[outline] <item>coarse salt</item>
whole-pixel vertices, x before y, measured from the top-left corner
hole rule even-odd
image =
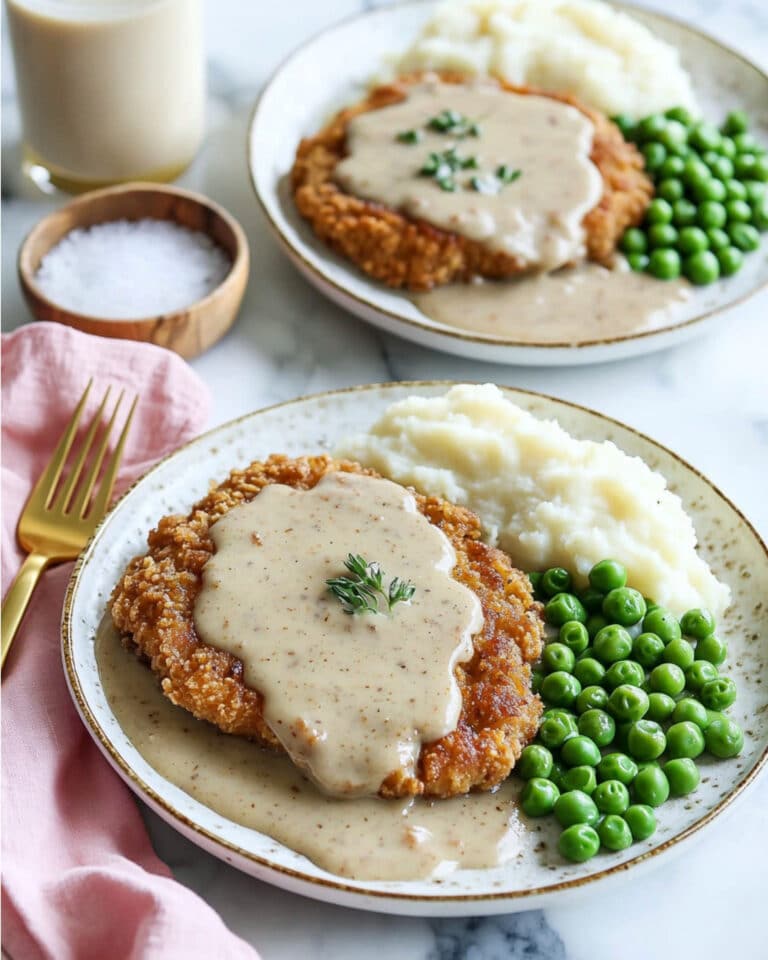
[[[48,299],[65,309],[84,315],[114,319],[133,319],[156,316],[185,308],[208,295],[221,283],[230,270],[231,262],[227,254],[206,235],[169,221],[146,218],[137,221],[117,220],[71,231],[43,257],[36,276],[37,285]]]

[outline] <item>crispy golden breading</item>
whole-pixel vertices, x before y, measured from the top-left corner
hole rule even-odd
[[[262,716],[262,695],[242,683],[243,664],[230,654],[200,641],[194,628],[193,607],[202,584],[202,570],[215,548],[209,533],[211,524],[239,503],[251,500],[266,484],[279,483],[310,490],[327,472],[338,470],[376,475],[358,464],[319,456],[292,459],[276,455],[234,473],[194,507],[188,516],[166,516],[148,536],[149,552],[132,560],[111,597],[112,617],[126,644],[148,660],[168,699],[228,733],[243,735],[279,750],[279,743]],[[417,495],[418,509],[450,539],[457,555],[454,577],[476,593],[484,611],[484,629],[475,637],[473,658],[456,669],[464,705],[456,731],[422,748],[416,778],[394,770],[381,786],[382,796],[428,795],[442,797],[494,787],[508,775],[527,742],[534,736],[542,709],[540,699],[530,691],[530,664],[539,657],[542,645],[541,606],[533,601],[527,577],[512,567],[507,555],[480,542],[480,522],[472,512],[438,498]]]
[[[402,101],[407,95],[407,87],[424,77],[419,73],[374,89],[364,101],[342,111],[315,136],[301,140],[291,174],[295,202],[301,215],[309,221],[317,235],[336,251],[351,260],[367,274],[391,287],[421,291],[452,282],[467,282],[479,276],[500,280],[532,269],[515,257],[492,250],[482,243],[433,226],[422,220],[415,220],[389,207],[347,194],[332,181],[335,167],[345,154],[347,124],[357,115]],[[626,142],[618,128],[601,114],[580,104],[574,97],[500,83],[509,92],[547,96],[577,108],[591,120],[595,129],[591,158],[603,178],[604,190],[600,203],[584,217],[588,259],[609,265],[617,244],[625,229],[640,222],[654,190],[643,170],[643,158],[634,145]],[[444,82],[461,83],[466,79],[459,74],[446,72],[439,75]]]

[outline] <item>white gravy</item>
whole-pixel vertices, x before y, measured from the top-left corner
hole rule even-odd
[[[236,656],[244,665],[244,683],[263,694],[265,719],[293,760],[327,793],[339,796],[374,795],[393,770],[413,774],[422,744],[439,739],[457,727],[462,700],[454,675],[455,665],[472,656],[472,636],[483,627],[482,607],[474,593],[451,577],[456,555],[447,537],[418,512],[414,495],[392,481],[334,471],[308,492],[277,484],[266,486],[254,499],[231,510],[210,528],[216,551],[203,569],[203,585],[194,609],[195,626],[201,639]],[[413,581],[414,597],[386,612],[349,614],[327,588],[325,580],[348,574],[342,563],[350,552],[381,564],[385,587],[394,576]]]
[[[103,690],[120,727],[142,757],[162,777],[226,819],[268,835],[333,874],[359,880],[404,880],[443,876],[455,870],[488,868],[512,861],[530,841],[529,830],[519,818],[516,800],[520,783],[511,778],[496,792],[432,802],[422,800],[334,799],[322,793],[283,755],[275,755],[242,738],[226,735],[173,704],[161,693],[156,676],[121,644],[108,615],[97,632],[95,650]]]
[[[517,257],[521,264],[551,270],[584,255],[583,217],[600,201],[603,185],[599,172],[589,158],[594,129],[587,117],[573,107],[545,97],[509,93],[491,83],[464,85],[427,81],[410,88],[407,98],[398,104],[361,114],[350,122],[347,133],[347,156],[335,167],[334,178],[348,193],[381,203],[449,231],[483,242],[489,248]],[[453,176],[457,188],[452,192],[443,191],[435,178],[418,173],[432,152],[440,153],[454,146],[461,157],[476,157],[478,169],[463,169]],[[428,121],[447,108],[479,124],[479,136],[460,137],[428,129]],[[479,192],[471,187],[472,177],[493,174],[503,164],[521,172],[519,178],[492,195]],[[403,144],[397,134],[410,130],[419,131],[419,143]]]
[[[412,300],[425,315],[442,324],[459,329],[524,343],[560,343],[573,344],[656,329],[678,322],[693,289],[686,281],[661,281],[621,266],[611,270],[591,262],[550,274],[538,274],[502,282],[484,282],[440,287],[426,293],[413,295]]]

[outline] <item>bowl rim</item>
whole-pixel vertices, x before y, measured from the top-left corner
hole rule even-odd
[[[433,903],[463,903],[505,900],[519,902],[569,889],[580,889],[610,877],[618,877],[683,843],[725,811],[757,778],[768,763],[768,743],[753,765],[725,796],[701,818],[661,844],[628,860],[588,875],[528,889],[477,894],[427,894],[360,888],[337,878],[316,877],[261,856],[215,834],[178,810],[135,772],[112,743],[87,703],[74,661],[74,628],[73,607],[84,565],[115,510],[137,486],[153,475],[173,457],[197,443],[209,440],[219,431],[233,427],[253,417],[307,401],[316,401],[327,397],[400,387],[412,389],[442,387],[447,389],[460,383],[477,385],[481,381],[460,381],[444,379],[428,379],[364,384],[305,395],[257,409],[214,427],[170,452],[127,488],[99,524],[75,564],[67,586],[61,619],[61,648],[66,681],[77,710],[89,733],[111,764],[143,801],[155,806],[175,829],[197,835],[203,843],[293,880],[355,896],[382,901]],[[596,417],[624,430],[662,451],[706,484],[745,524],[768,561],[768,544],[744,513],[708,477],[677,453],[630,425],[592,408],[548,394],[507,385],[499,385],[502,390],[511,390],[529,397],[552,401]]]
[[[198,192],[175,186],[144,181],[130,181],[80,194],[36,222],[24,237],[17,254],[17,274],[25,297],[32,296],[48,308],[62,314],[70,322],[78,324],[133,325],[153,328],[159,320],[171,320],[182,317],[191,311],[202,312],[238,281],[240,272],[249,270],[249,252],[248,241],[243,228],[233,215],[217,202]],[[231,231],[235,241],[235,251],[228,271],[219,284],[204,297],[174,311],[138,317],[113,318],[80,313],[66,308],[49,298],[41,289],[29,264],[29,249],[38,235],[51,220],[62,215],[66,211],[86,206],[103,197],[116,197],[129,192],[172,195],[188,200],[217,215]],[[109,223],[108,218],[97,223]]]
[[[246,160],[250,183],[270,230],[283,250],[316,285],[333,288],[336,302],[352,301],[358,309],[374,312],[390,321],[408,326],[427,335],[446,337],[455,341],[494,347],[531,350],[578,350],[622,344],[684,331],[739,306],[768,288],[768,276],[754,287],[728,303],[707,310],[682,322],[666,327],[609,337],[595,338],[574,343],[567,341],[523,341],[461,331],[457,328],[438,326],[402,314],[359,295],[347,285],[327,275],[304,255],[300,247],[288,238],[270,212],[268,202],[262,195],[254,170],[255,132],[263,102],[277,78],[293,59],[319,39],[341,27],[384,12],[391,14],[402,8],[434,5],[435,0],[401,0],[394,6],[369,8],[338,20],[318,31],[290,51],[272,72],[258,96],[251,112],[246,141]],[[703,30],[679,18],[652,8],[641,7],[625,0],[606,0],[608,5],[630,15],[639,13],[675,26],[713,44],[751,69],[763,80],[768,92],[768,71],[744,54]]]

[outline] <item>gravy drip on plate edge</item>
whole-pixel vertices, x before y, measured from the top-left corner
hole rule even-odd
[[[388,206],[446,230],[483,242],[490,248],[517,257],[523,265],[552,270],[581,257],[584,252],[583,218],[600,200],[603,186],[600,173],[590,159],[594,129],[588,118],[573,107],[546,97],[510,93],[491,83],[449,84],[431,80],[412,86],[403,102],[359,115],[350,122],[347,133],[347,156],[335,167],[334,178],[347,192]],[[419,173],[431,153],[441,154],[453,147],[464,160],[474,156],[477,166],[453,172],[454,190],[442,190],[436,178]],[[429,129],[429,120],[450,109],[478,124],[478,136],[458,136]],[[483,180],[503,166],[520,171],[518,179],[489,194],[472,188],[473,177]],[[418,131],[418,143],[402,144],[397,135],[410,130]]]
[[[264,718],[294,762],[327,793],[338,796],[375,795],[393,770],[414,774],[422,744],[436,741],[457,728],[462,699],[454,674],[456,665],[472,657],[472,636],[483,627],[482,607],[474,593],[450,576],[457,558],[447,536],[417,510],[415,498],[408,490],[386,479],[333,471],[309,491],[278,484],[267,485],[255,498],[232,509],[210,528],[216,550],[203,569],[203,585],[193,612],[199,638],[234,655],[243,663],[243,682],[264,696]],[[414,598],[388,610],[386,600],[379,601],[379,612],[349,614],[328,588],[325,580],[345,575],[344,560],[350,552],[382,566],[385,590],[394,575],[415,585]]]
[[[521,851],[529,831],[519,819],[516,800],[519,785],[513,777],[498,790],[445,800],[387,800],[371,797],[343,801],[321,793],[285,756],[272,753],[243,738],[224,734],[171,703],[161,692],[155,674],[132,653],[123,648],[108,614],[101,623],[94,645],[101,685],[119,726],[141,756],[161,777],[226,819],[269,836],[333,874],[357,880],[410,880],[442,877],[456,869],[486,869],[509,862]]]

